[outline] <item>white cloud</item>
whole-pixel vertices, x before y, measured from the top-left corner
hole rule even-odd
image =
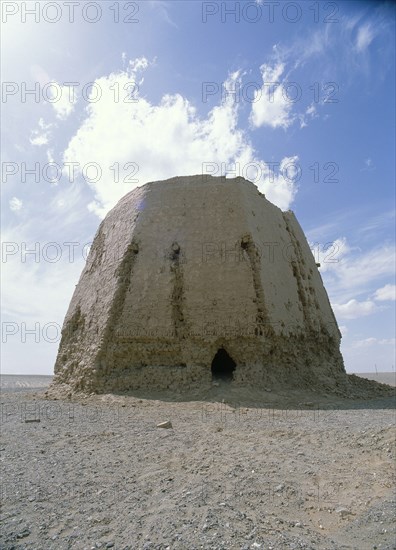
[[[48,149],[46,152],[46,156],[48,161],[48,163],[54,163],[54,158],[53,151],[52,149]]]
[[[317,108],[315,104],[311,103],[307,108],[305,112],[306,113],[299,114],[298,117],[300,121],[300,128],[305,128],[308,124],[307,120],[311,120],[319,117],[318,113],[317,112]]]
[[[39,129],[32,130],[30,139],[29,140],[32,145],[42,146],[48,144],[50,135],[50,131],[53,125],[51,123],[47,124],[45,123],[43,118],[40,118],[38,122]]]
[[[140,57],[142,58],[137,58],[133,60],[130,60],[129,63],[130,71],[135,74],[139,71],[141,71],[146,70],[149,66],[149,61],[144,57]]]
[[[362,10],[355,10],[354,14],[344,14],[340,19],[337,15],[334,19],[339,19],[337,24],[329,24],[301,33],[289,42],[285,42],[276,46],[275,51],[277,62],[282,62],[293,68],[305,67],[313,73],[317,82],[343,82],[343,91],[356,84],[356,78],[363,74],[366,78],[373,78],[373,69],[377,71],[378,67],[374,67],[371,57],[370,46],[377,36],[381,36],[381,49],[383,60],[393,55],[394,47],[394,30],[390,14],[383,4],[384,9],[372,10],[370,14]],[[389,70],[393,69],[389,65]],[[324,118],[329,116],[324,114]]]
[[[45,86],[46,101],[48,101],[54,110],[57,118],[64,121],[73,111],[77,98],[75,90],[73,86],[65,86],[60,84],[50,77],[46,70],[42,67],[38,65],[32,65],[30,69],[31,74],[36,81],[44,88]]]
[[[13,197],[9,202],[9,206],[11,211],[18,211],[22,209],[23,204],[22,200],[18,199],[17,197]]]
[[[395,341],[393,338],[380,338],[368,337],[368,338],[352,340],[349,338],[341,343],[341,349],[346,367],[347,372],[373,372],[376,370],[379,372],[390,372],[394,371]]]
[[[357,253],[356,248],[349,248],[346,242],[345,238],[339,239],[333,242],[340,244],[344,242],[345,249],[340,246],[338,254],[334,254],[334,259],[340,260],[334,263],[330,263],[326,260],[322,263],[321,270],[323,274],[326,288],[333,302],[342,303],[348,300],[353,296],[357,296],[363,293],[369,294],[373,292],[373,286],[377,280],[387,277],[389,278],[394,276],[394,264],[395,250],[393,245],[383,245],[364,252]]]
[[[295,196],[296,188],[293,181],[287,181],[279,174],[271,183],[269,167],[257,158],[246,133],[238,127],[238,104],[231,93],[209,112],[206,118],[199,117],[194,106],[180,94],[164,95],[158,105],[152,104],[137,91],[134,97],[126,101],[125,87],[133,81],[138,81],[138,73],[145,70],[149,64],[144,57],[130,63],[127,70],[99,78],[96,82],[102,89],[103,94],[100,102],[88,104],[87,117],[69,143],[64,155],[64,161],[78,162],[80,167],[94,161],[101,166],[102,174],[100,180],[87,182],[95,192],[95,199],[89,208],[102,217],[125,194],[135,187],[150,181],[161,180],[177,175],[190,175],[203,173],[203,163],[214,163],[213,175],[221,175],[226,172],[221,166],[240,165],[240,175],[245,176],[244,167],[254,162],[264,167],[256,185],[265,192],[269,200],[286,210]],[[232,89],[240,78],[238,70],[227,78],[226,87]],[[119,183],[114,182],[114,166],[119,167]],[[120,90],[120,100],[115,102],[114,95],[115,86]],[[281,164],[287,162],[287,157]]]
[[[38,217],[30,217],[23,222],[2,232],[2,306],[4,314],[13,319],[19,318],[21,321],[56,322],[61,324],[74,288],[85,262],[85,245],[94,237],[86,231],[91,220],[87,220],[81,198],[81,189],[77,185],[61,189],[48,205],[47,214],[38,222]]]
[[[367,23],[360,26],[358,30],[357,35],[355,46],[356,50],[360,53],[365,51],[371,43],[375,35],[371,25]]]
[[[66,311],[85,262],[82,245],[75,248],[63,245],[75,240],[65,235],[65,227],[69,229],[76,226],[65,222],[67,214],[55,212],[51,204],[48,215],[38,222],[37,218],[29,218],[26,222],[5,231],[3,235],[2,260],[2,283],[1,292],[3,332],[2,362],[5,372],[17,373],[21,372],[34,374],[41,373],[52,374],[60,337],[60,332]],[[44,240],[37,230],[41,228],[41,220],[44,226]],[[60,246],[59,261],[54,261],[57,254],[56,245]],[[58,230],[64,235],[60,240],[57,236]],[[24,255],[24,250],[30,251]],[[46,248],[50,242],[51,246]]]
[[[361,172],[369,171],[373,171],[375,168],[375,167],[371,158],[370,159],[369,157],[364,159],[364,164],[363,168],[360,169]]]
[[[306,231],[306,235],[309,243],[313,243],[316,241],[321,240],[323,243],[323,239],[328,237],[329,235],[333,235],[337,233],[341,225],[348,216],[342,215],[338,215],[336,216],[333,214],[330,221],[326,221],[321,225],[311,228]]]
[[[395,338],[384,339],[380,339],[372,337],[364,339],[355,341],[352,345],[353,347],[358,348],[362,347],[379,346],[389,346],[387,345],[394,346],[395,344]]]
[[[380,305],[377,300],[383,301],[394,298],[395,289],[394,285],[389,285],[379,288],[385,277],[389,279],[394,278],[394,261],[395,251],[392,245],[385,244],[363,251],[359,248],[348,243],[345,237],[340,237],[331,242],[321,241],[325,235],[330,235],[336,233],[337,227],[346,223],[344,214],[336,216],[332,223],[326,223],[308,232],[309,238],[309,244],[314,256],[315,260],[321,264],[320,271],[334,311],[338,319],[353,319],[373,314],[389,308],[387,304]],[[379,216],[377,220],[382,220],[383,216]],[[364,241],[359,237],[360,243]]]
[[[83,259],[79,258],[77,262],[70,263],[64,260],[54,263],[45,262],[43,258],[43,245],[38,250],[39,254],[38,263],[31,260],[21,265],[21,253],[8,258],[2,269],[3,273],[3,287],[7,288],[7,292],[3,291],[2,301],[4,314],[14,318],[20,318],[26,321],[33,320],[40,322],[56,322],[61,325],[76,283],[84,265]],[[62,250],[63,259],[68,251]]]
[[[316,113],[316,107],[312,102],[311,105],[307,108],[306,113],[308,115],[314,116]]]
[[[77,100],[75,89],[71,86],[62,86],[55,82],[53,91],[50,87],[51,104],[55,112],[57,118],[61,120],[68,118],[73,111]]]
[[[178,29],[179,27],[178,26],[169,15],[171,5],[170,3],[163,0],[149,0],[149,4],[151,8],[155,9],[156,11],[159,15],[165,22]]]
[[[334,312],[338,318],[349,319],[353,319],[373,314],[380,309],[374,302],[370,300],[359,302],[354,299],[350,299],[347,303],[343,304],[332,304]]]
[[[34,132],[32,132],[32,136],[29,140],[32,145],[40,146],[48,144],[48,138],[46,134],[36,134],[35,136]]]
[[[364,234],[379,234],[386,231],[387,234],[390,234],[390,231],[393,231],[395,222],[395,210],[393,210],[382,212],[378,215],[370,218],[365,217],[361,224],[359,224],[358,233],[363,235],[363,238],[367,236]]]
[[[375,293],[374,295],[374,299],[380,301],[395,301],[396,299],[396,285],[388,284],[383,287],[378,289]]]
[[[273,128],[281,128],[286,129],[294,122],[295,118],[292,114],[293,103],[288,97],[287,92],[284,86],[284,79],[281,78],[286,66],[282,63],[276,63],[275,65],[263,64],[260,68],[262,75],[263,84],[260,90],[255,91],[250,120],[254,127],[269,126]]]
[[[287,210],[293,201],[298,190],[297,183],[299,177],[299,173],[293,173],[293,167],[298,166],[298,156],[284,157],[279,165],[279,172],[275,174],[271,172],[266,173],[262,181],[258,186],[259,190],[264,193],[267,199],[278,206],[283,210]]]
[[[391,276],[394,272],[394,246],[384,245],[385,246],[375,248],[354,258],[346,258],[338,264],[338,275],[345,287],[354,288],[366,285],[371,282],[382,276]]]
[[[330,242],[322,243],[308,242],[315,258],[315,261],[321,264],[321,272],[323,273],[329,270],[334,270],[338,269],[340,263],[347,255],[350,251],[350,248],[345,237],[343,237]]]

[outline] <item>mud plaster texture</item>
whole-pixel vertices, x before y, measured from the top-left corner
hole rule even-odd
[[[267,388],[277,386],[296,388],[303,387],[345,394],[352,392],[354,384],[346,374],[340,349],[341,336],[317,265],[303,232],[292,211],[283,212],[265,198],[252,183],[242,178],[230,179],[198,175],[150,183],[137,188],[122,198],[101,223],[65,318],[52,388],[73,392],[102,393],[149,389],[175,391],[206,390],[213,385],[212,363],[218,351],[223,350],[235,364],[230,383],[233,387]]]

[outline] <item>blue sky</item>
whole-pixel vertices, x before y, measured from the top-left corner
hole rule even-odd
[[[394,363],[395,296],[394,255],[395,199],[394,174],[395,127],[395,11],[390,2],[249,2],[149,1],[139,2],[75,2],[74,15],[68,2],[40,2],[34,13],[24,13],[22,3],[2,2],[2,348],[2,373],[52,373],[63,318],[100,220],[126,192],[148,181],[205,172],[241,175],[250,179],[281,209],[293,209],[321,265],[321,273],[343,335],[342,350],[348,372],[392,370]],[[25,171],[38,167],[38,177]],[[35,2],[25,3],[30,12]]]

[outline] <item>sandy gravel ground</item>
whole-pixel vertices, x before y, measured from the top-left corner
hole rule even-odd
[[[43,391],[2,391],[1,490],[2,509],[0,549],[91,549],[95,548],[183,550],[204,549],[357,549],[395,549],[394,504],[395,417],[393,397],[351,401],[305,393],[268,392],[266,396],[231,391],[222,383],[204,397],[191,395],[188,401],[177,401],[176,396],[91,396],[64,400],[48,398]],[[170,420],[173,427],[169,429],[158,428],[157,423]]]

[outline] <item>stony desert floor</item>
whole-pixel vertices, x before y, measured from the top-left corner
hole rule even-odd
[[[140,395],[119,396],[111,395],[81,397],[64,400],[47,398],[45,388],[2,392],[1,494],[2,508],[0,549],[91,549],[95,548],[183,550],[204,549],[335,549],[395,549],[394,496],[395,432],[394,399],[390,397],[361,400],[334,399],[327,395],[273,391],[264,396],[232,391],[221,384],[203,396],[188,395],[188,400],[180,401],[176,396]],[[169,420],[173,428],[165,429],[156,425]]]

